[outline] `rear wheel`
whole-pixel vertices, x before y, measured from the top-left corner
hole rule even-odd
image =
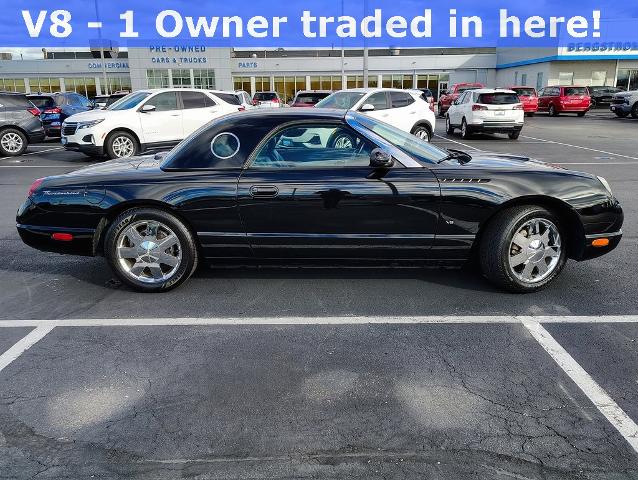
[[[539,206],[521,206],[508,209],[498,214],[487,226],[483,234],[480,246],[480,262],[483,275],[494,284],[508,291],[520,293],[537,291],[547,285],[560,274],[566,262],[566,254],[561,233],[559,219],[549,211]]]
[[[638,119],[638,102],[634,104],[632,108],[631,113],[632,118],[637,119]]]
[[[352,149],[356,147],[356,142],[352,135],[344,131],[336,131],[330,138],[328,142],[329,148],[342,149]]]
[[[450,121],[449,115],[447,115],[446,118],[446,133],[450,135],[451,135],[454,133],[455,129],[455,127],[453,127]]]
[[[521,132],[519,131],[512,131],[514,132],[510,132],[508,135],[510,139],[515,140],[519,138]]]
[[[5,156],[15,156],[20,155],[26,151],[28,144],[28,140],[24,133],[19,130],[11,128],[0,131],[0,155]]]
[[[465,117],[462,121],[461,128],[461,137],[464,139],[469,139],[471,135],[469,128],[465,119]]]
[[[138,150],[137,140],[133,136],[127,132],[122,131],[118,131],[109,135],[105,143],[106,150],[107,154],[111,159],[132,157],[136,155]]]
[[[579,112],[577,113],[578,117],[583,117],[585,116],[587,112]]]
[[[423,126],[418,126],[414,128],[412,133],[417,137],[428,142],[432,141],[431,140],[431,133],[429,129]]]
[[[111,267],[121,281],[136,290],[144,292],[156,292],[167,291],[178,286],[189,278],[196,269],[198,262],[198,252],[191,233],[185,225],[174,216],[161,210],[150,208],[137,208],[126,211],[116,218],[107,232],[104,245],[105,255]]]

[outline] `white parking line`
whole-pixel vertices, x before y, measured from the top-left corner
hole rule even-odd
[[[435,137],[440,138],[453,143],[458,144],[471,149],[478,151],[480,151],[481,150],[472,146],[455,140],[436,134],[434,134]]]
[[[249,325],[354,325],[377,324],[513,324],[528,321],[535,321],[541,323],[638,323],[638,315],[611,315],[609,316],[375,316],[293,317],[228,317],[206,318],[200,317],[186,318],[116,318],[94,319],[26,320],[0,320],[0,328],[7,327],[35,327],[52,325],[62,327],[138,326],[169,326],[234,325],[240,326]]]
[[[608,155],[634,160],[638,160],[638,157],[634,157],[616,153],[605,151],[577,145],[570,144],[554,141],[533,137],[522,135],[520,137],[524,138],[541,141],[541,142],[574,148],[579,149],[590,151],[603,154]]]
[[[39,154],[51,151],[63,150],[65,148],[61,147],[56,147],[58,148],[51,148],[46,150],[42,150],[35,152],[25,153],[20,156],[25,156]],[[14,158],[16,157],[0,157],[0,160]]]
[[[50,325],[42,325],[37,327],[10,348],[0,356],[0,371],[1,371],[20,356],[24,352],[40,340],[56,326],[52,324]]]
[[[547,352],[599,410],[627,441],[636,452],[638,452],[638,426],[615,402],[607,393],[573,358],[551,335],[539,322],[532,320],[522,322],[532,335]]]

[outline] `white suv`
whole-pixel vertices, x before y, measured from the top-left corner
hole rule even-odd
[[[516,92],[503,89],[477,89],[465,91],[452,104],[446,114],[446,132],[453,135],[455,128],[460,128],[462,138],[469,138],[474,132],[497,133],[507,133],[510,139],[518,139],[524,123],[524,111],[523,106]]]
[[[79,151],[91,156],[101,156],[105,154],[110,158],[130,157],[144,151],[171,147],[202,126],[214,119],[226,114],[244,110],[233,92],[226,92],[176,88],[174,89],[151,89],[137,91],[124,97],[111,105],[105,110],[91,110],[68,117],[62,125],[62,142],[67,150]]]
[[[355,110],[394,126],[404,131],[411,133],[424,140],[431,141],[436,122],[434,112],[430,109],[430,105],[423,97],[423,92],[416,90],[408,90],[384,88],[370,88],[366,89],[351,89],[338,91],[314,105],[319,108],[331,108],[351,110]]]

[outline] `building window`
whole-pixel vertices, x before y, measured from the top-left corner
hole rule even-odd
[[[266,76],[261,76],[263,77],[255,77],[255,91],[258,92],[271,91],[271,88],[270,77]]]
[[[347,76],[347,87],[348,89],[357,88],[362,88],[363,86],[363,76]]]
[[[559,85],[573,85],[573,79],[574,73],[572,72],[560,72],[559,75]]]
[[[70,77],[68,78],[64,78],[65,90],[66,92],[72,91],[81,94],[88,98],[92,98],[96,96],[96,81],[94,77]]]
[[[172,69],[172,79],[173,87],[178,88],[191,88],[192,86],[191,82],[190,69]]]
[[[233,77],[234,90],[243,90],[247,92],[251,92],[251,84],[250,77]]]
[[[108,86],[108,90],[110,94],[117,91],[131,91],[131,82],[130,77],[119,77],[115,76],[113,77],[109,76],[107,78]],[[101,89],[104,91],[101,93],[105,94],[105,89]]]
[[[214,69],[193,69],[194,86],[195,88],[208,89],[214,89],[216,84],[215,77],[215,73]]]
[[[536,89],[538,90],[542,89],[544,85],[543,72],[538,72],[537,75],[536,85]]]
[[[30,91],[33,93],[41,92],[44,93],[52,93],[60,91],[60,78],[48,77],[38,77],[34,78],[29,78]]]
[[[514,74],[514,84],[517,85],[518,85],[519,81],[518,83],[519,72],[517,71],[515,71]]]
[[[413,75],[403,74],[405,75],[382,75],[382,88],[391,88],[404,89],[413,88]]]
[[[527,86],[527,74],[521,74],[521,85],[523,86]]]
[[[604,86],[606,82],[607,72],[605,71],[593,71],[592,74],[591,81],[591,85],[594,86]]]
[[[616,86],[623,89],[628,90],[634,90],[638,89],[638,70],[623,69],[619,69],[618,72]]]
[[[297,91],[305,89],[306,85],[305,76],[284,76],[280,77],[274,77],[274,84],[275,90],[279,95],[283,103],[293,99]]]
[[[11,78],[0,79],[0,90],[3,90],[13,92],[18,92],[25,93],[26,91],[25,83],[24,79],[20,78],[13,79]]]
[[[164,88],[169,87],[169,75],[168,70],[164,69],[146,69],[147,84],[148,88]]]

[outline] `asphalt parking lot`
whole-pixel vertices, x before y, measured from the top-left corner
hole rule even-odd
[[[474,273],[465,270],[367,269],[202,269],[178,290],[159,295],[136,294],[115,282],[104,260],[63,256],[33,251],[22,244],[15,230],[15,212],[34,178],[66,172],[93,162],[82,154],[66,152],[54,141],[32,146],[24,157],[0,160],[0,479],[127,478],[160,479],[193,478],[626,479],[638,479],[638,317],[637,313],[638,269],[638,120],[619,119],[602,110],[581,118],[570,116],[529,118],[518,142],[503,136],[478,136],[468,141],[444,134],[444,122],[439,120],[434,143],[446,147],[520,154],[605,176],[625,208],[624,240],[609,256],[583,263],[570,262],[560,278],[544,291],[525,296],[500,293]]]

